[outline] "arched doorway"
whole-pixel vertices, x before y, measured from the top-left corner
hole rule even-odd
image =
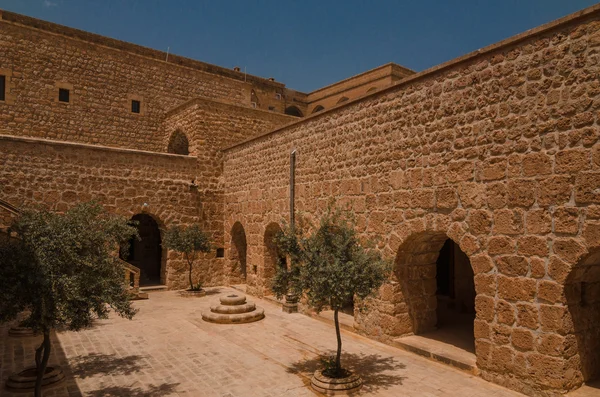
[[[233,283],[245,283],[247,275],[246,259],[247,255],[247,244],[245,230],[240,222],[236,222],[232,227],[231,236],[231,253],[230,257],[231,265],[231,275]]]
[[[301,111],[295,106],[290,106],[285,109],[285,114],[298,117],[303,117],[303,115]]]
[[[150,215],[144,214],[136,214],[131,219],[138,222],[137,226],[140,239],[134,238],[130,241],[129,254],[125,260],[140,269],[140,286],[157,285],[161,283],[162,248],[160,230],[158,224]]]
[[[286,257],[280,253],[274,240],[277,235],[281,230],[280,226],[276,223],[270,223],[265,230],[264,239],[264,265],[263,278],[266,294],[271,294],[270,288],[272,280],[276,273],[278,268],[287,268]]]
[[[189,155],[189,142],[187,136],[181,131],[177,130],[171,135],[167,149],[168,153],[183,155]]]
[[[563,353],[570,356],[578,354],[581,367],[581,377],[577,374],[571,387],[579,384],[583,381],[595,389],[600,387],[600,248],[589,254],[575,266],[567,278],[564,291],[569,311],[571,316],[577,349],[572,349]],[[547,335],[543,338],[549,340],[551,336]],[[554,339],[563,338],[554,335]],[[564,343],[568,346],[567,339]]]
[[[404,301],[400,303],[406,310],[410,321],[406,324],[411,328],[402,330],[402,334],[428,335],[434,339],[449,343],[471,353],[475,353],[474,323],[475,317],[475,299],[474,274],[468,257],[455,242],[450,239],[443,233],[421,233],[410,237],[403,243],[398,252],[395,265],[395,274],[399,282]]]

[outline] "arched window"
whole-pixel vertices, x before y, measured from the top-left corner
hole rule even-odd
[[[301,111],[295,106],[290,106],[285,109],[285,114],[294,116],[299,117],[303,117],[303,115]]]
[[[370,93],[376,91],[377,89],[377,87],[372,87],[368,89],[366,93]]]
[[[324,107],[320,105],[319,105],[315,107],[312,112],[313,114],[321,111],[324,110]]]
[[[189,155],[189,142],[187,136],[181,131],[177,130],[171,135],[167,149],[168,153],[183,155]]]
[[[344,96],[345,97],[340,98],[337,103],[338,104],[343,103],[349,100],[349,98]]]

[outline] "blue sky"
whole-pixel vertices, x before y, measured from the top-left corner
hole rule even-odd
[[[295,1],[287,0],[34,0],[0,0],[0,8],[153,48],[174,53],[225,67],[239,66],[249,73],[264,77],[273,77],[291,88],[307,92],[389,62],[395,62],[414,70],[420,71],[597,3],[593,0],[316,0]]]

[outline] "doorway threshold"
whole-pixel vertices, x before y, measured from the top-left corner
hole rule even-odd
[[[476,355],[463,347],[445,341],[439,337],[443,330],[437,330],[426,334],[420,335],[413,335],[397,338],[392,341],[394,345],[403,349],[420,355],[430,359],[436,361],[446,364],[475,375],[479,373],[476,363]]]
[[[148,292],[167,291],[168,287],[165,285],[159,284],[157,285],[150,285],[140,286],[139,290],[146,293]]]

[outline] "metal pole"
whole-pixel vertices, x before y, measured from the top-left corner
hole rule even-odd
[[[295,176],[296,154],[295,148],[290,154],[290,226],[293,228],[295,225]]]

